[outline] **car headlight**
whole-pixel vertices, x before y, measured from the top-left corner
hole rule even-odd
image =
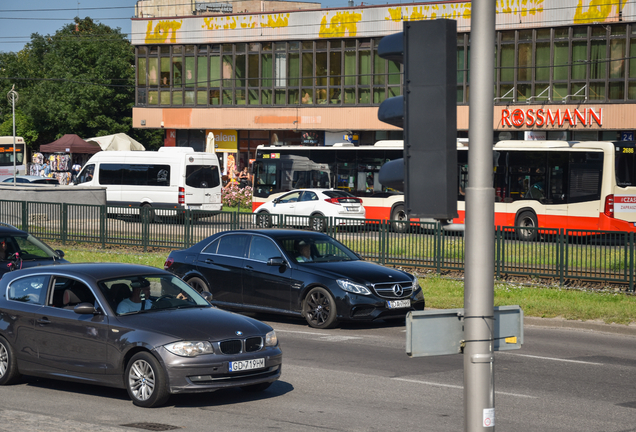
[[[414,278],[413,282],[412,287],[413,292],[416,292],[419,288],[420,290],[419,282],[418,278],[415,276],[413,276]]]
[[[277,336],[274,330],[272,330],[266,334],[265,341],[265,346],[270,347],[274,347],[278,345]]]
[[[209,342],[205,341],[182,341],[168,344],[164,346],[168,351],[176,355],[186,357],[192,357],[204,354],[213,354],[214,350],[212,346]]]
[[[368,295],[372,295],[368,288],[363,285],[347,280],[342,279],[338,279],[337,282],[340,287],[345,291],[350,292],[355,294]]]

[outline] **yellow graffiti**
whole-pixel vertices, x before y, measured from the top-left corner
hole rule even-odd
[[[236,17],[229,17],[227,20],[226,24],[224,24],[222,28],[226,30],[231,29],[236,29],[237,26]]]
[[[543,4],[544,0],[497,0],[496,11],[497,14],[518,14],[524,17],[531,15],[535,15],[538,13],[543,12]]]
[[[385,20],[391,20],[397,22],[402,21],[402,8],[400,7],[397,7],[393,8],[388,8],[389,17],[385,17]]]
[[[579,0],[574,17],[574,23],[578,24],[582,23],[603,22],[609,18],[611,14],[613,6],[616,6],[616,17],[620,13],[621,7],[621,2],[617,2],[614,0],[589,0],[586,13],[583,10],[583,0]]]
[[[456,20],[461,18],[470,19],[471,13],[471,2],[466,3],[448,4],[436,4],[423,6],[387,8],[388,16],[384,19],[397,22],[402,21],[412,21],[431,20],[440,18],[447,19],[452,19]]]
[[[278,28],[287,27],[289,24],[289,18],[290,14],[289,13],[285,14],[279,14],[267,15],[267,17],[261,15],[261,27],[266,28]]]
[[[337,12],[328,22],[327,19],[328,12],[323,16],[321,21],[319,35],[320,38],[344,37],[355,37],[357,33],[357,23],[362,20],[362,13],[352,12]]]
[[[148,22],[145,41],[146,44],[161,43],[176,43],[176,34],[182,25],[182,21],[171,20],[173,21],[157,21],[153,30],[153,21]]]

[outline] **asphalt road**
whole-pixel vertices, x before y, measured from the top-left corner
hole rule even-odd
[[[173,396],[165,408],[141,409],[133,406],[125,391],[27,377],[21,384],[0,388],[0,431],[101,431],[170,430],[157,428],[149,429],[150,424],[170,426],[189,431],[213,430],[218,431],[413,431],[463,431],[463,360],[461,355],[424,358],[406,357],[404,326],[395,324],[349,325],[333,330],[313,330],[300,321],[276,319],[260,316],[277,330],[285,355],[282,379],[260,395],[234,390],[206,394]],[[636,334],[614,334],[597,330],[541,327],[525,324],[525,345],[521,350],[496,353],[495,368],[496,393],[496,429],[500,431],[531,432],[636,431]]]

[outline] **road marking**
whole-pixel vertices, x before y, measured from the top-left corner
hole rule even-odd
[[[307,335],[320,336],[329,336],[329,334],[322,333],[318,333],[302,331],[285,330],[279,329],[275,329],[276,332],[287,333],[295,333]]]
[[[556,361],[574,363],[582,364],[597,365],[602,366],[605,364],[601,363],[591,362],[585,361],[565,359],[547,357],[521,354],[511,353],[500,352],[500,354],[505,354],[515,356],[519,356],[523,357],[539,359]]]
[[[336,342],[347,341],[357,339],[363,339],[363,337],[350,336],[334,334],[319,333],[302,331],[284,330],[275,330],[276,332],[285,333],[292,333],[313,336],[317,336],[321,340],[332,342]]]
[[[433,386],[450,388],[463,390],[465,388],[462,386],[455,385],[436,383],[432,382],[428,382],[417,380],[401,378],[391,378],[394,380],[414,383],[428,385]],[[536,399],[537,397],[528,395],[512,393],[507,392],[495,391],[495,394],[526,398],[532,398]]]

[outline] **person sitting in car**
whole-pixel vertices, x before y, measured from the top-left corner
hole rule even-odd
[[[117,307],[117,313],[122,314],[144,310],[151,309],[153,301],[149,300],[150,294],[150,283],[146,280],[142,280],[132,284],[133,291],[131,296],[120,302]]]
[[[297,251],[298,255],[295,259],[299,262],[308,262],[313,261],[311,254],[311,249],[310,244],[304,241],[300,241],[297,245]]]

